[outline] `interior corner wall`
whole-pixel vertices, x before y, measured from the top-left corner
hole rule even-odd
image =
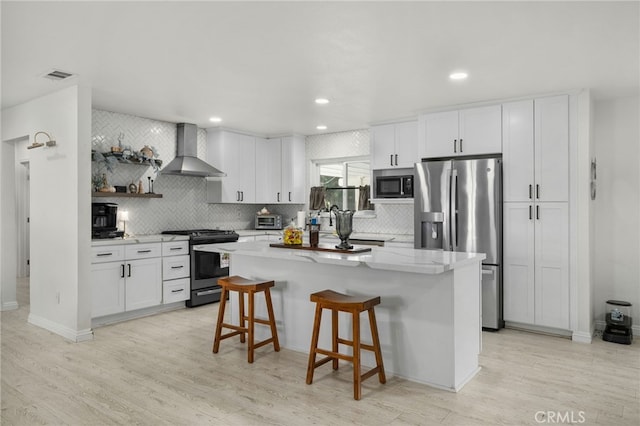
[[[9,310],[18,308],[16,294],[17,258],[17,234],[15,192],[14,141],[2,140],[0,144],[0,268],[0,310]]]
[[[640,193],[638,189],[640,156],[640,98],[635,96],[626,98],[594,102],[594,121],[595,155],[597,160],[596,199],[593,203],[595,212],[594,239],[595,247],[594,266],[595,298],[594,303],[596,324],[599,329],[604,328],[605,302],[610,299],[623,300],[633,303],[632,314],[634,321],[634,332],[638,332],[637,325],[640,318],[640,228]]]
[[[74,341],[92,339],[90,311],[91,302],[90,281],[90,178],[89,145],[85,142],[91,138],[91,96],[90,89],[78,86],[73,86],[2,111],[2,141],[29,136],[31,143],[36,132],[41,131],[47,132],[57,142],[57,146],[36,148],[29,151],[30,173],[30,226],[31,244],[30,307],[29,322],[47,329]],[[3,177],[3,196],[5,186]],[[14,237],[13,250],[16,246]]]

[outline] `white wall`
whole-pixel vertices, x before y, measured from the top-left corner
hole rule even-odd
[[[28,157],[30,164],[31,250],[30,307],[29,322],[47,329],[75,341],[80,341],[92,338],[91,326],[90,261],[90,146],[85,142],[91,138],[91,91],[86,88],[73,86],[2,111],[2,141],[28,137],[32,143],[35,132],[44,131],[57,141],[57,146],[37,148],[29,151]],[[10,197],[4,181],[12,178],[7,176],[15,173],[15,157],[8,160],[3,150],[3,163],[10,161],[13,166],[7,172],[3,166],[3,201],[10,199],[15,212],[15,197]],[[3,237],[10,227],[16,228],[14,212],[13,218],[2,216]],[[15,230],[10,245],[15,257],[16,247]],[[3,148],[8,144],[3,141]]]
[[[639,127],[640,101],[637,96],[622,99],[594,102],[594,113],[595,152],[597,159],[597,196],[594,202],[595,210],[594,238],[595,246],[594,270],[595,292],[595,317],[599,328],[603,328],[606,299],[624,300],[633,303],[634,324],[640,324],[640,223],[640,175],[639,171],[640,155],[640,132]]]

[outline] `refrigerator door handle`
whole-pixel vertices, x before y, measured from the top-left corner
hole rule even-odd
[[[451,250],[454,251],[457,249],[457,171],[452,168],[451,173],[450,188],[451,186],[450,195],[450,212],[449,216],[450,220],[451,238]]]

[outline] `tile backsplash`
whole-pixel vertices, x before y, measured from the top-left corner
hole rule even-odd
[[[164,198],[121,198],[117,197],[95,198],[93,202],[112,202],[118,204],[120,211],[129,211],[129,218],[126,227],[129,234],[153,234],[172,229],[214,228],[227,229],[253,229],[254,215],[263,205],[229,204],[210,204],[205,201],[206,187],[205,178],[156,174],[152,168],[138,165],[117,164],[112,172],[108,172],[104,167],[93,163],[93,174],[106,174],[110,185],[126,185],[142,181],[144,193],[149,190],[149,178],[153,179],[153,189],[155,193],[162,194]],[[92,149],[103,152],[118,144],[119,136],[123,146],[129,146],[134,151],[138,151],[146,145],[154,149],[164,164],[168,164],[176,155],[176,124],[124,114],[94,109],[92,113]],[[314,159],[320,159],[369,155],[369,132],[365,129],[346,132],[308,136],[306,140],[306,163]],[[413,205],[376,205],[376,218],[354,218],[354,232],[411,234],[413,230]],[[285,221],[296,216],[296,211],[304,209],[305,205],[266,205],[269,210],[283,215]],[[198,128],[198,157],[206,160],[206,131]]]
[[[129,211],[129,220],[126,227],[128,234],[153,234],[172,229],[216,228],[225,229],[249,229],[253,227],[254,215],[263,205],[227,204],[210,204],[205,201],[206,187],[206,180],[198,177],[178,176],[156,174],[152,168],[136,165],[118,164],[111,173],[94,164],[94,173],[106,173],[110,185],[127,185],[142,180],[144,192],[148,191],[148,177],[154,180],[153,187],[155,193],[162,194],[164,198],[121,198],[117,197],[97,198],[93,202],[112,202],[118,204],[120,211]],[[138,151],[146,145],[153,147],[164,164],[168,164],[176,155],[176,124],[94,109],[92,113],[92,149],[99,151],[109,151],[111,146],[117,145],[119,135],[124,134],[122,145],[131,147],[133,151]],[[270,211],[281,214],[286,218],[295,217],[297,211],[302,209],[304,205],[267,205]],[[198,157],[204,160],[206,156],[206,131],[198,128]]]

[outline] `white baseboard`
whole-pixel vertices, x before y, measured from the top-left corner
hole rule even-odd
[[[594,333],[593,332],[573,332],[572,337],[572,341],[579,342],[577,343],[582,343],[591,344],[592,342]]]
[[[1,307],[0,310],[2,311],[6,311],[15,310],[19,308],[17,301],[12,301],[10,302],[3,302]]]
[[[90,329],[78,330],[74,330],[70,328],[30,313],[28,317],[28,322],[34,325],[45,329],[74,342],[81,342],[91,340],[93,340],[93,331]]]
[[[139,318],[156,314],[163,312],[166,312],[179,309],[185,309],[185,302],[183,301],[160,305],[147,308],[100,317],[94,318],[92,320],[92,327],[94,328]]]

